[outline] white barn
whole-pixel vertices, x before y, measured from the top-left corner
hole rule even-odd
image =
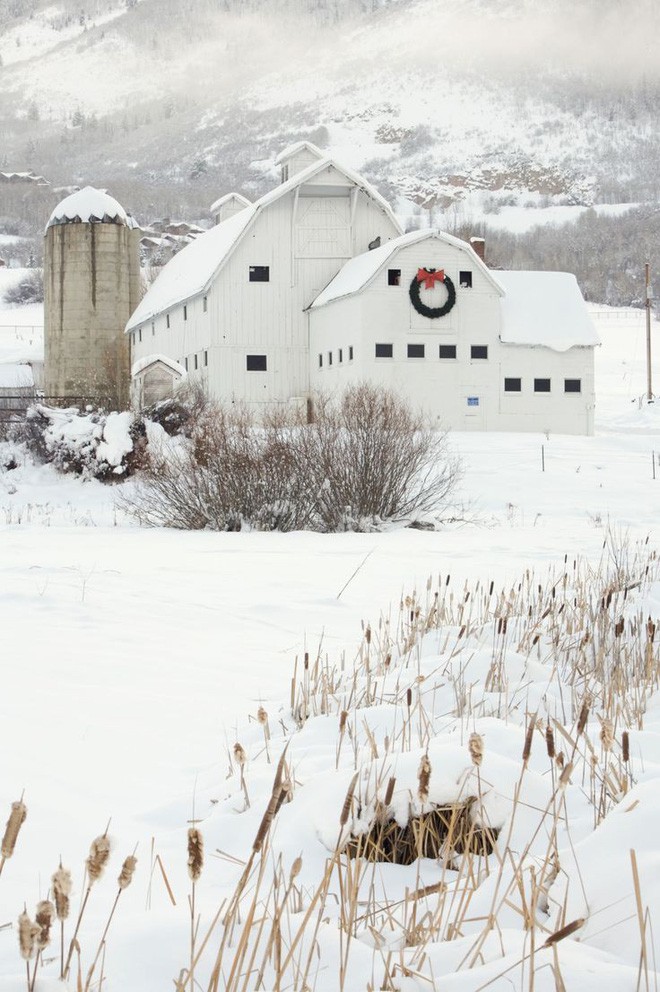
[[[564,273],[491,272],[472,246],[437,230],[423,230],[404,235],[388,204],[363,178],[332,160],[308,142],[300,142],[279,155],[282,183],[253,204],[237,194],[229,194],[212,205],[218,224],[185,248],[166,265],[126,325],[132,346],[134,403],[143,403],[161,380],[169,393],[175,380],[166,376],[165,358],[171,361],[169,371],[203,385],[211,396],[226,401],[305,406],[314,391],[336,392],[352,382],[367,381],[392,387],[446,426],[458,429],[521,430],[587,434],[593,433],[594,390],[593,353],[598,340],[574,277]]]

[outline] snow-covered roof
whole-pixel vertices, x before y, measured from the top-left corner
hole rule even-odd
[[[250,205],[250,201],[244,196],[235,192],[231,192],[222,196],[213,203],[210,208],[210,213],[214,213],[222,207],[226,203],[233,199],[239,203],[244,207]]]
[[[505,295],[501,301],[502,326],[501,339],[504,343],[543,346],[562,353],[575,346],[585,347],[599,345],[601,341],[589,316],[575,276],[569,273],[541,271],[498,271],[497,276],[505,291]]]
[[[49,219],[47,228],[56,225],[70,223],[113,223],[133,228],[138,226],[134,219],[130,216],[118,202],[106,192],[93,187],[88,186],[69,195],[56,206]]]
[[[429,239],[435,239],[459,248],[469,256],[471,265],[482,270],[497,291],[503,293],[503,288],[491,272],[467,243],[453,236],[435,229],[425,229],[420,231],[414,231],[391,240],[379,247],[350,259],[313,302],[312,307],[317,308],[338,299],[355,294],[365,287],[387,263],[396,252],[410,245]]]
[[[34,380],[32,367],[28,364],[10,363],[0,364],[0,388],[4,389],[29,388],[34,387]]]
[[[182,365],[166,355],[159,353],[153,353],[137,360],[133,364],[131,370],[131,376],[134,377],[147,368],[160,362],[165,365],[182,378],[186,377],[187,373],[185,369]]]
[[[170,260],[164,267],[128,321],[125,331],[129,331],[155,316],[200,294],[206,290],[247,229],[262,210],[327,169],[336,169],[378,204],[396,228],[401,228],[388,203],[369,183],[356,173],[328,158],[323,158],[267,193],[255,202],[198,237]],[[318,191],[322,192],[323,186],[319,184]]]
[[[324,152],[311,142],[302,140],[288,146],[281,152],[278,155],[275,160],[275,164],[278,165],[286,161],[301,151],[306,150],[321,159],[325,158]]]

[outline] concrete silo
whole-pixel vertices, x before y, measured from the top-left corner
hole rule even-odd
[[[46,227],[44,268],[45,394],[51,397],[78,397],[119,408],[128,408],[130,387],[130,350],[125,325],[140,299],[139,228],[117,201],[103,191],[88,186],[64,199],[54,210]]]

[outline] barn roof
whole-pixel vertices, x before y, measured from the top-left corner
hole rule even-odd
[[[544,346],[556,351],[563,352],[574,346],[588,347],[600,344],[600,339],[588,314],[582,294],[574,275],[562,272],[534,271],[498,271],[497,276],[505,291],[501,304],[502,321],[501,340],[505,343]]]
[[[310,307],[317,308],[336,300],[361,292],[399,250],[413,244],[426,240],[434,239],[456,247],[465,252],[472,266],[480,269],[498,292],[502,295],[504,291],[497,279],[467,243],[453,236],[435,229],[426,229],[419,231],[414,231],[389,241],[380,247],[356,256],[348,261],[314,301]]]
[[[250,205],[250,201],[244,196],[235,192],[231,192],[222,196],[213,203],[209,209],[210,213],[214,213],[222,207],[226,203],[233,199],[240,203],[244,207]]]
[[[102,190],[88,186],[69,195],[56,206],[49,219],[47,228],[56,225],[71,223],[112,223],[133,228],[138,226],[135,221],[114,198]]]
[[[188,377],[184,366],[170,357],[160,353],[153,353],[135,361],[132,366],[131,371],[131,376],[134,377],[151,366],[160,363],[166,366],[182,378]]]
[[[265,208],[328,169],[335,169],[366,193],[386,214],[396,227],[401,229],[388,203],[369,183],[358,174],[328,158],[323,158],[267,193],[255,202],[198,237],[170,260],[164,267],[132,315],[126,326],[127,332],[153,317],[206,291],[243,236],[258,216]],[[319,192],[324,188],[319,184]]]
[[[278,165],[286,161],[301,151],[307,150],[320,159],[326,158],[323,151],[314,144],[305,140],[301,140],[286,147],[283,151],[279,153],[275,160],[275,164]]]

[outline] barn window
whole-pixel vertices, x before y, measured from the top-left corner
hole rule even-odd
[[[581,379],[564,379],[564,393],[581,393]]]
[[[195,353],[194,358],[194,369],[197,370],[198,368],[198,357],[197,353]]]
[[[318,356],[318,362],[319,368],[322,368],[323,366],[323,356],[324,355],[320,354]]]
[[[269,282],[269,266],[249,266],[249,282]]]
[[[152,321],[151,328],[152,332],[152,336],[155,336],[155,321]]]
[[[439,345],[439,359],[456,359],[457,355],[457,349],[456,345]]]
[[[343,351],[342,349],[338,349],[338,362],[340,365],[343,361]]]
[[[142,340],[142,330],[143,329],[139,328],[138,333],[138,341],[141,342]]]
[[[208,365],[208,351],[204,351],[204,366],[207,367]]]
[[[183,320],[186,321],[187,321],[187,305],[184,305],[183,308]]]
[[[188,371],[188,360],[187,356],[184,360],[184,366],[186,371]]]
[[[332,366],[333,362],[333,355],[331,351],[329,351],[328,354],[328,365],[331,366]]]
[[[472,271],[468,270],[464,270],[459,272],[459,286],[463,289],[472,288]]]
[[[286,182],[289,178],[289,166],[290,165],[286,164],[282,166],[282,182]]]
[[[551,380],[548,378],[534,378],[534,391],[537,392],[549,393],[551,390]]]
[[[475,396],[467,396],[467,407],[479,407],[479,397]]]
[[[521,392],[521,378],[511,378],[505,377],[504,382],[504,392]]]
[[[471,359],[488,359],[488,347],[483,345],[471,345]]]
[[[425,358],[425,348],[424,344],[407,344],[407,358]]]
[[[349,361],[352,361],[354,357],[354,351],[353,346],[349,346]]]
[[[169,329],[170,327],[170,317],[169,312],[166,316],[166,328]]]
[[[401,279],[401,269],[388,269],[388,286],[399,286]]]
[[[208,309],[208,301],[207,296],[203,296],[203,312],[206,313]]]
[[[267,371],[267,355],[246,355],[246,371]]]
[[[393,358],[393,345],[385,343],[375,343],[375,358]]]

